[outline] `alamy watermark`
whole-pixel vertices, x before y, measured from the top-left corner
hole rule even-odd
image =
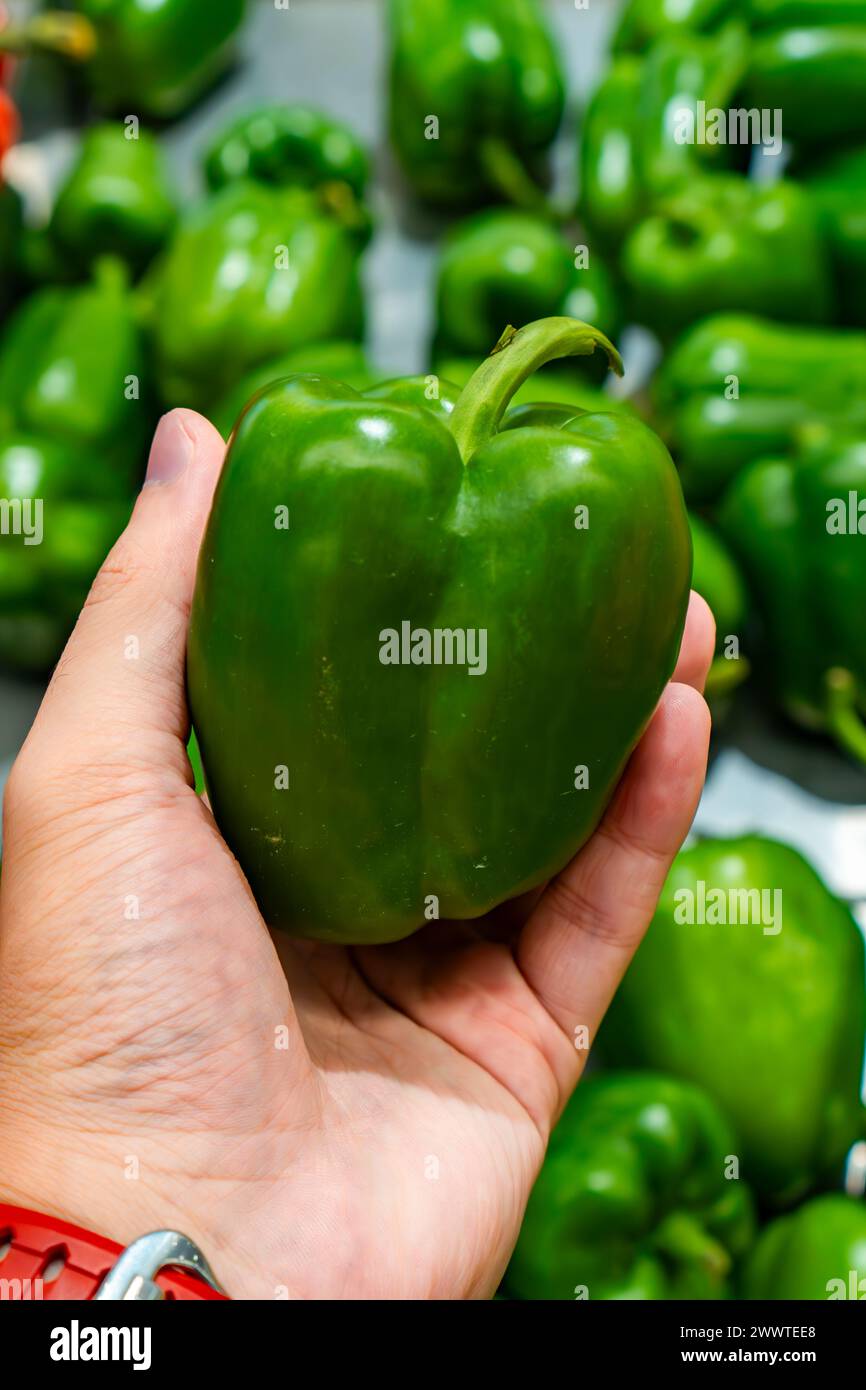
[[[399,631],[394,628],[382,629],[379,634],[379,662],[384,665],[444,665],[467,666],[469,676],[485,675],[487,668],[487,630],[483,628],[413,628],[410,621],[402,620]]]
[[[741,924],[762,926],[764,935],[777,935],[782,929],[782,889],[734,888],[708,887],[704,880],[698,880],[694,888],[677,889],[674,894],[674,919],[678,924],[733,925]]]
[[[771,156],[776,156],[782,151],[782,109],[732,108],[708,107],[705,101],[699,99],[694,107],[679,107],[674,113],[673,138],[679,145],[761,145]]]
[[[23,545],[38,545],[42,543],[43,535],[43,502],[41,498],[0,498],[0,535],[6,536],[10,535],[23,536]]]

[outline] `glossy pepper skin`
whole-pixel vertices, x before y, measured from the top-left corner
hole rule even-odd
[[[506,1277],[506,1288],[521,1299],[659,1300],[685,1298],[714,1299],[725,1298],[734,1261],[747,1251],[755,1234],[751,1195],[742,1180],[726,1178],[725,1169],[737,1147],[732,1131],[710,1099],[693,1085],[649,1071],[601,1074],[582,1081],[553,1133],[543,1168],[530,1197],[523,1226]]]
[[[866,147],[861,147],[840,152],[805,172],[802,177],[803,185],[817,205],[825,234],[828,238],[837,279],[837,299],[842,320],[853,327],[866,328]]]
[[[752,1300],[829,1300],[866,1298],[866,1202],[838,1193],[815,1198],[794,1212],[778,1218],[763,1230],[745,1265],[741,1283],[741,1297]]]
[[[243,180],[226,186],[188,216],[151,272],[144,287],[161,392],[167,403],[205,409],[222,399],[241,375],[258,364],[315,341],[362,336],[363,310],[357,263],[364,239],[339,219],[318,194],[300,189],[276,189]]]
[[[725,1114],[737,1134],[742,1176],[770,1206],[790,1205],[818,1185],[839,1181],[849,1146],[866,1133],[866,1114],[859,1099],[866,1011],[863,940],[851,914],[794,849],[751,834],[740,838],[703,841],[679,854],[665,884],[653,922],[613,1002],[598,1039],[603,1057],[615,1065],[654,1067],[702,1086]],[[714,920],[735,913],[751,915],[748,921]],[[751,892],[753,901],[731,896]]]
[[[58,255],[80,272],[88,272],[97,259],[109,254],[123,260],[134,275],[142,271],[166,241],[177,219],[158,143],[148,131],[138,130],[133,137],[124,122],[98,124],[85,132],[77,161],[57,196],[48,234]]]
[[[364,396],[324,377],[292,377],[260,393],[238,424],[221,477],[200,558],[188,648],[188,691],[214,812],[270,924],[334,941],[381,942],[408,936],[430,916],[469,919],[552,875],[591,833],[674,666],[684,620],[692,564],[686,517],[670,457],[648,427],[627,416],[579,415],[561,427],[498,429],[515,388],[546,360],[601,347],[617,366],[616,352],[597,331],[570,319],[549,319],[505,335],[448,412],[447,390],[428,400],[425,381],[391,384]],[[447,630],[466,633],[467,644],[426,663],[422,634]],[[406,622],[419,634],[406,665],[393,644]],[[275,788],[276,764],[288,769],[290,795]],[[289,508],[289,530],[274,529],[275,507]],[[589,787],[575,791],[575,766],[587,765]],[[578,530],[580,506],[590,508],[592,525]]]
[[[739,151],[731,146],[682,142],[677,136],[683,110],[696,111],[698,100],[710,107],[728,107],[747,64],[747,33],[740,24],[731,24],[709,37],[676,32],[651,45],[643,56],[627,54],[617,58],[591,98],[585,116],[580,147],[580,213],[599,245],[618,247],[633,228],[652,211],[658,200],[675,192],[702,173],[733,164]]]
[[[388,11],[391,49],[388,89],[390,141],[406,178],[418,196],[430,204],[450,208],[499,197],[526,206],[542,206],[545,157],[559,127],[564,107],[564,79],[541,6],[534,0],[391,0]],[[432,138],[431,116],[438,119],[438,138]]]
[[[11,670],[45,672],[57,659],[97,570],[125,522],[143,466],[152,423],[143,347],[119,267],[102,263],[97,283],[73,290],[53,288],[31,295],[10,322],[0,344],[0,489],[6,499],[38,501],[42,517],[40,543],[26,544],[22,533],[0,536],[0,661]],[[37,516],[30,508],[30,528]]]
[[[230,61],[236,36],[246,12],[246,0],[73,0],[73,8],[92,24],[95,34],[95,52],[86,68],[88,81],[98,108],[117,114],[135,113],[146,117],[171,118],[183,113],[206,90]]]
[[[755,461],[741,472],[724,495],[718,509],[719,522],[744,567],[765,626],[764,644],[768,674],[778,702],[793,719],[807,727],[827,733],[855,758],[866,764],[866,632],[862,619],[866,598],[866,431],[848,438],[817,429],[804,439],[798,451],[790,457]]]
[[[692,588],[705,599],[711,610],[716,624],[715,656],[708,674],[704,693],[710,702],[717,701],[741,683],[749,673],[749,663],[740,651],[740,645],[748,614],[748,596],[743,578],[731,552],[715,528],[698,515],[690,512],[689,519],[693,551]],[[731,643],[731,638],[736,638],[736,646]]]
[[[314,189],[324,184],[345,184],[359,201],[363,198],[369,176],[369,161],[365,150],[349,127],[312,107],[301,105],[274,105],[247,112],[229,124],[214,140],[204,157],[204,172],[209,187],[215,190],[239,179],[249,179],[279,186],[297,186]]]
[[[451,356],[483,357],[495,342],[503,322],[519,326],[543,317],[559,314],[595,324],[606,336],[616,338],[622,329],[622,315],[614,280],[598,256],[590,252],[585,267],[582,263],[588,249],[539,216],[510,209],[489,209],[473,215],[453,228],[445,239],[439,263],[436,287],[436,331],[432,355],[436,364]],[[594,357],[567,364],[599,379],[604,376],[605,362]]]
[[[712,315],[687,331],[666,356],[654,385],[655,423],[674,455],[689,500],[712,501],[747,462],[789,449],[799,428],[819,421],[841,431],[866,427],[866,334],[842,330],[823,330],[781,325],[751,316]]]
[[[829,259],[816,208],[803,190],[793,183],[757,184],[736,174],[719,174],[691,181],[656,205],[653,213],[632,232],[623,248],[622,269],[636,318],[667,339],[707,313],[740,311],[805,324],[831,321],[836,301]]]

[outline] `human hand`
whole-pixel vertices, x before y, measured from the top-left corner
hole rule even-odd
[[[595,835],[537,901],[509,905],[482,923],[437,924],[396,945],[347,949],[270,935],[205,803],[195,794],[186,753],[185,644],[196,557],[225,447],[209,423],[187,410],[163,418],[132,521],[107,558],[7,786],[0,908],[0,1198],[70,1219],[125,1244],[150,1229],[176,1226],[199,1243],[230,1295],[241,1298],[467,1298],[491,1296],[505,1267],[550,1128],[587,1060],[575,1030],[586,1028],[591,1039],[652,914],[665,874],[693,818],[705,770],[710,715],[699,692],[713,653],[713,622],[694,594],[677,670]]]

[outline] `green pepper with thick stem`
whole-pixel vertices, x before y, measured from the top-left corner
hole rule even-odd
[[[611,275],[597,254],[537,215],[509,209],[489,209],[471,216],[450,230],[440,255],[436,287],[436,328],[432,354],[436,366],[445,358],[460,356],[481,358],[495,341],[502,322],[520,326],[543,316],[564,315],[595,324],[607,337],[617,337],[623,325],[618,295]],[[606,364],[592,356],[584,361],[567,364],[572,370],[579,365],[583,374],[601,379]],[[535,385],[543,393],[540,380]]]
[[[808,728],[826,733],[853,757],[866,764],[866,629],[862,620],[866,601],[866,431],[846,438],[817,427],[805,433],[794,456],[758,460],[744,469],[723,496],[718,511],[720,525],[744,568],[765,626],[764,649],[768,677],[778,702],[791,718]]]
[[[741,1297],[751,1300],[866,1300],[866,1202],[837,1192],[813,1199],[794,1212],[778,1218],[763,1230],[745,1265],[741,1281]]]
[[[564,107],[564,83],[554,44],[537,0],[391,0],[389,8],[391,51],[388,90],[390,139],[406,179],[423,201],[450,208],[498,197],[531,208],[544,207],[545,158],[559,127]]]
[[[57,658],[101,562],[125,523],[143,467],[152,422],[143,346],[120,266],[102,261],[94,284],[74,289],[51,288],[30,296],[11,320],[0,343],[0,488],[15,523],[0,539],[0,663],[13,670],[45,673]]]
[[[694,180],[657,204],[649,217],[634,229],[623,247],[622,268],[636,318],[667,339],[707,313],[740,311],[805,324],[831,322],[836,304],[829,256],[816,208],[806,192],[793,183],[757,184],[736,174],[718,174]]]
[[[532,1191],[518,1242],[506,1275],[506,1288],[520,1299],[609,1300],[719,1299],[728,1296],[734,1262],[748,1250],[754,1236],[753,1204],[746,1184],[729,1174],[736,1147],[735,1137],[709,1097],[691,1084],[652,1072],[630,1072],[593,1076],[580,1084],[553,1133],[544,1165]]]
[[[688,499],[713,500],[746,463],[788,450],[802,426],[820,422],[842,432],[866,428],[866,334],[830,329],[823,330],[781,325],[750,316],[714,315],[691,327],[667,354],[654,385],[655,422],[674,454]]]
[[[110,254],[123,260],[134,274],[141,272],[168,239],[177,215],[169,189],[159,144],[152,134],[121,122],[99,124],[85,132],[76,163],[59,191],[47,233],[56,251],[76,272],[87,272],[98,258]]]
[[[381,942],[405,937],[431,918],[472,918],[552,876],[592,833],[675,665],[688,601],[691,555],[687,520],[673,464],[657,437],[635,417],[607,414],[570,416],[563,426],[499,429],[514,392],[535,370],[556,357],[602,349],[619,369],[618,353],[598,331],[571,319],[553,318],[507,332],[449,409],[446,390],[431,398],[425,378],[360,394],[324,377],[291,377],[259,393],[238,423],[219,482],[200,557],[188,648],[188,693],[214,813],[271,925],[334,941]]]
[[[866,1111],[859,1100],[866,1016],[863,938],[846,905],[833,896],[815,872],[792,847],[749,834],[735,839],[705,840],[678,854],[664,887],[655,916],[602,1026],[598,1046],[603,1058],[617,1066],[656,1068],[700,1085],[715,1100],[737,1133],[742,1177],[770,1206],[790,1205],[816,1187],[839,1182],[849,1147],[866,1134]]]
[[[363,311],[358,262],[365,238],[332,208],[324,191],[268,187],[249,180],[227,185],[188,216],[144,282],[146,313],[152,336],[160,388],[166,403],[208,409],[222,401],[239,377],[257,365],[311,343],[339,338],[361,338]]]
[[[713,614],[716,625],[716,638],[714,659],[707,677],[704,693],[717,712],[718,702],[740,684],[749,674],[749,663],[739,649],[748,611],[748,597],[742,576],[728,548],[715,529],[699,516],[691,512],[689,518],[693,550],[692,588],[705,599]]]

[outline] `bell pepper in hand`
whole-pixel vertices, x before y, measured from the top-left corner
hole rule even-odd
[[[666,339],[707,313],[739,311],[807,324],[832,320],[835,301],[829,257],[815,206],[804,191],[793,183],[757,184],[736,174],[719,174],[692,181],[656,204],[653,213],[631,233],[622,251],[622,274],[631,293],[634,316]]]
[[[167,403],[205,409],[221,401],[240,376],[256,365],[318,340],[361,337],[363,314],[358,261],[364,238],[331,211],[323,195],[296,188],[272,188],[249,181],[230,184],[191,213],[179,228],[162,257],[152,267],[143,287],[162,395]]]
[[[705,599],[713,614],[716,625],[715,657],[707,677],[704,692],[709,701],[715,702],[739,685],[749,675],[749,663],[739,650],[739,644],[748,614],[748,597],[743,579],[731,553],[716,531],[700,517],[692,513],[689,518],[693,550],[692,588]],[[729,650],[731,638],[736,638],[736,648]]]
[[[295,376],[262,391],[238,423],[220,479],[200,557],[188,648],[189,696],[214,814],[246,874],[268,923],[328,940],[379,942],[404,938],[433,917],[469,919],[552,876],[593,831],[674,666],[688,599],[691,558],[687,521],[673,464],[657,437],[633,416],[606,414],[571,416],[562,428],[498,429],[515,390],[534,370],[556,357],[603,349],[616,367],[619,356],[597,329],[558,317],[507,332],[461,393],[454,410],[427,398],[425,378],[360,394],[327,378]]]
[[[44,289],[26,300],[9,323],[0,347],[0,490],[36,534],[36,503],[41,514],[40,539],[26,543],[23,530],[0,537],[0,662],[13,669],[46,671],[56,660],[99,566],[125,522],[143,466],[152,424],[142,343],[119,266],[107,262],[99,264],[97,283],[79,289]]]
[[[794,456],[756,461],[741,472],[721,499],[719,523],[743,566],[764,621],[767,673],[778,700],[789,716],[810,729],[826,732],[854,758],[866,764],[866,629],[862,620],[866,604],[866,431],[846,438],[817,428],[806,434]]]
[[[815,1198],[797,1210],[773,1221],[761,1234],[745,1265],[741,1285],[741,1297],[752,1300],[811,1300],[866,1299],[866,1202],[837,1193]]]
[[[548,221],[535,215],[507,209],[491,209],[474,215],[452,229],[445,240],[439,263],[436,290],[436,333],[433,347],[434,363],[453,356],[481,357],[489,351],[504,322],[519,326],[543,316],[564,315],[595,324],[607,337],[618,337],[623,322],[612,276],[593,252],[583,267],[577,246]],[[600,378],[604,373],[604,361],[590,356],[583,374]],[[536,390],[544,394],[540,379],[535,381]]]
[[[669,1299],[719,1299],[728,1296],[733,1262],[748,1250],[754,1235],[753,1200],[744,1182],[725,1174],[731,1156],[736,1154],[735,1138],[713,1102],[698,1088],[670,1077],[642,1071],[597,1075],[580,1083],[552,1135],[545,1162],[530,1196],[523,1225],[506,1277],[507,1290],[522,1299],[658,1300]]]
[[[390,0],[391,54],[388,93],[390,139],[404,174],[416,193],[428,203],[449,207],[477,203],[486,197],[499,197],[532,209],[544,206],[544,161],[560,124],[564,106],[564,82],[553,42],[537,0]]]
[[[655,422],[674,453],[687,497],[694,500],[712,500],[747,462],[789,449],[800,427],[819,421],[842,431],[866,427],[866,334],[785,326],[747,316],[718,315],[707,318],[686,332],[665,358],[654,387]]]
[[[730,840],[705,840],[679,854],[666,881],[653,922],[611,1006],[598,1040],[603,1057],[616,1065],[653,1067],[702,1085],[730,1121],[739,1139],[742,1175],[770,1206],[793,1203],[817,1185],[839,1180],[849,1146],[866,1134],[866,1114],[859,1099],[866,1015],[863,938],[847,907],[830,893],[816,873],[793,848],[751,834]]]
[[[345,184],[358,201],[363,199],[369,174],[369,163],[365,150],[349,127],[311,107],[300,105],[275,105],[251,111],[235,120],[217,136],[204,157],[204,172],[209,187],[215,190],[239,179],[250,179],[283,187],[296,186],[314,189],[326,184]]]
[[[58,194],[47,233],[58,254],[80,270],[88,270],[98,258],[110,254],[123,260],[134,274],[143,270],[169,236],[175,221],[175,209],[168,189],[159,146],[152,134],[140,129],[133,139],[122,122],[100,124],[86,131],[76,163]]]

